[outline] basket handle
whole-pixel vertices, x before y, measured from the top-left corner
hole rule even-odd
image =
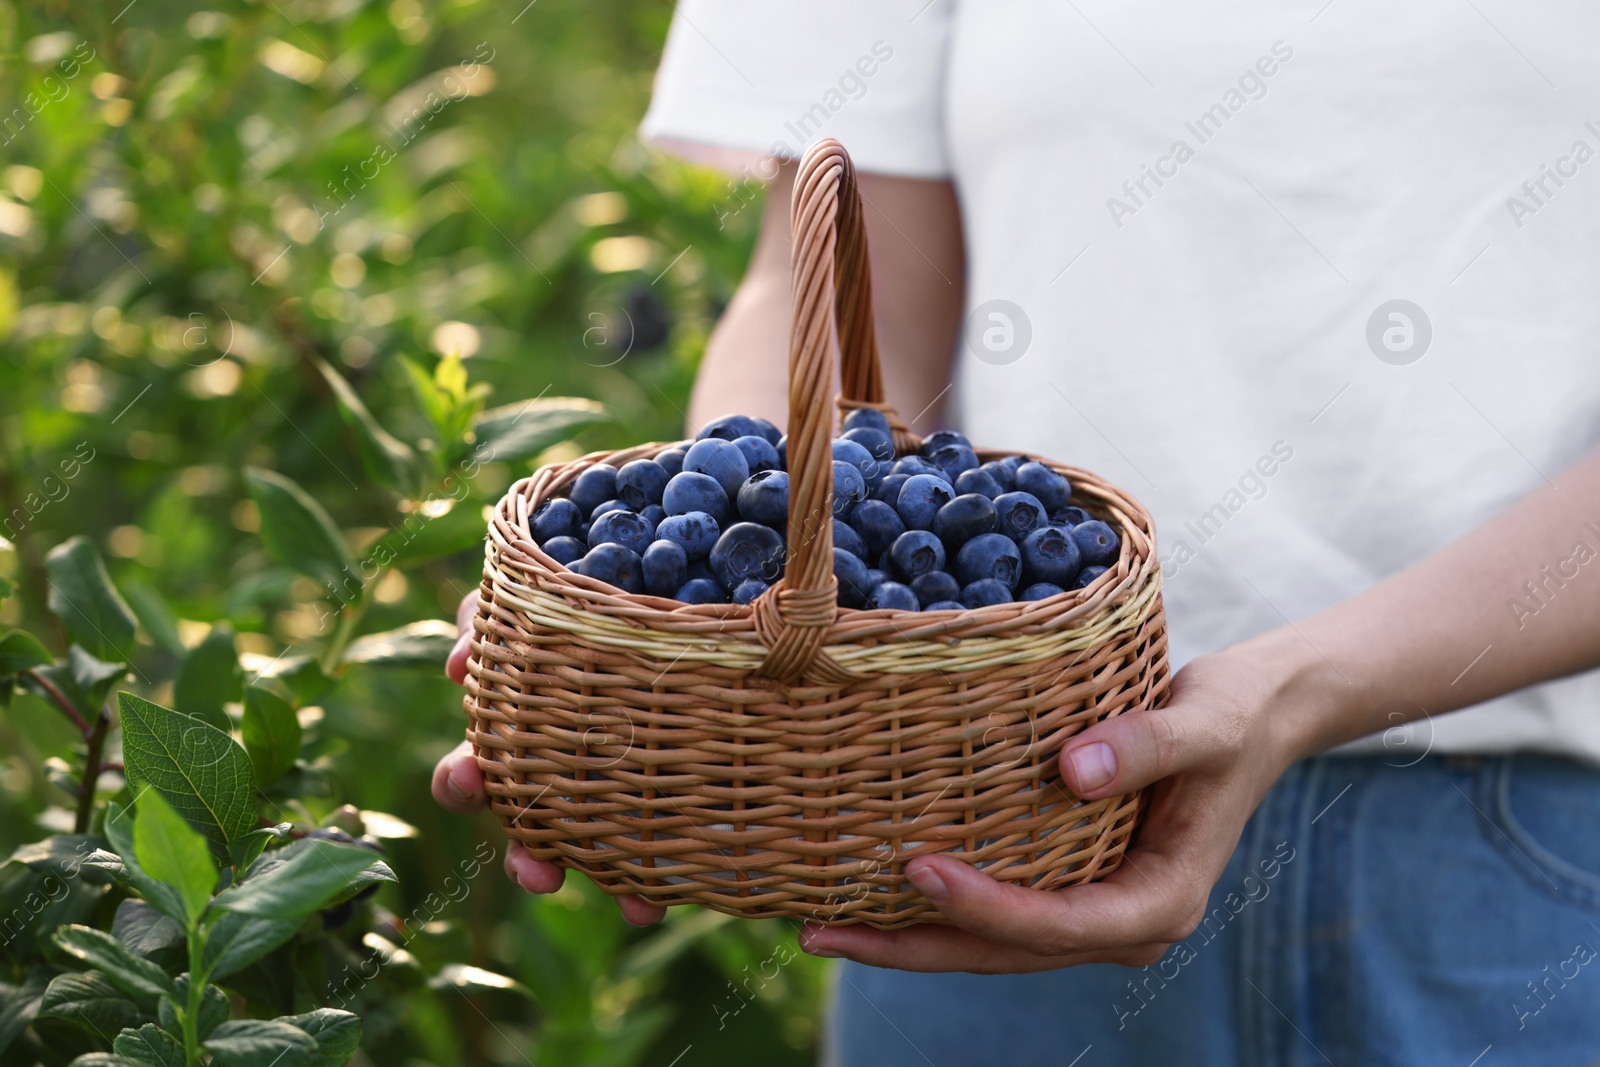
[[[884,411],[894,428],[897,446],[905,447],[910,434],[885,402],[874,324],[867,238],[854,166],[840,142],[826,137],[809,146],[800,162],[792,198],[792,327],[789,358],[789,406],[787,454],[790,488],[785,575],[754,603],[757,632],[769,650],[759,674],[791,682],[804,677],[808,682],[842,684],[856,677],[820,650],[837,612],[837,581],[833,573],[832,501],[833,485],[831,442],[834,426],[834,349],[837,344],[842,362],[840,408],[871,407]]]

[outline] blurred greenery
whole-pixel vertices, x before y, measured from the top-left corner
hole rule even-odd
[[[81,684],[89,717],[116,685],[240,733],[286,821],[379,839],[398,878],[326,932],[327,987],[241,993],[300,1013],[325,1003],[359,1012],[366,1027],[356,1062],[386,1064],[672,1064],[792,1063],[810,1062],[823,972],[793,949],[793,927],[680,909],[650,932],[627,928],[605,896],[575,877],[553,898],[531,898],[514,889],[478,849],[502,844],[495,821],[447,816],[428,799],[431,764],[461,737],[460,693],[443,678],[437,653],[458,599],[478,580],[483,508],[541,461],[680,434],[687,393],[705,337],[743,270],[758,213],[726,214],[727,180],[647,151],[635,134],[673,7],[658,0],[451,1],[269,0],[214,9],[163,1],[4,3],[0,13],[0,503],[3,628],[31,631]],[[0,853],[75,826],[88,736],[22,683],[0,717]],[[51,550],[80,534],[101,555],[138,625],[133,641],[117,640],[115,605],[99,628],[52,602]],[[340,993],[337,974],[377,952],[389,960],[382,986]],[[112,730],[96,800],[125,795],[117,730]],[[68,642],[129,669],[104,682],[73,668]],[[21,987],[26,967],[10,941],[0,952],[0,985]],[[242,701],[241,683],[266,678],[276,695]],[[268,750],[275,728],[304,745],[299,753]],[[0,1053],[0,1065],[34,1062],[19,1045]],[[354,559],[365,577],[341,584],[339,566]]]

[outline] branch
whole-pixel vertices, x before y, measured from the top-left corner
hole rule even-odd
[[[48,693],[54,701],[74,724],[87,740],[93,729],[57,686],[39,673],[38,668],[31,668],[26,672],[27,676]]]
[[[102,757],[105,739],[110,727],[110,717],[108,709],[102,707],[93,729],[89,736],[85,766],[80,788],[79,802],[75,820],[75,832],[80,834],[87,833],[92,816],[96,784],[102,769]]]

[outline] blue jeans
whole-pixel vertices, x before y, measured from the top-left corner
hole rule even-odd
[[[1196,932],[1146,969],[1096,965],[1024,976],[920,975],[847,964],[838,969],[829,1050],[838,1067],[1110,1067],[1183,1064],[1187,1067],[1501,1067],[1512,1063],[1562,1067],[1600,1063],[1600,772],[1558,758],[1520,756],[1427,758],[1405,768],[1367,757],[1323,757],[1293,767],[1255,813],[1211,899],[1210,915]]]

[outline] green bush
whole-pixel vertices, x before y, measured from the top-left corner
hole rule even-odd
[[[671,7],[623,0],[540,4],[303,2],[232,5],[223,10],[142,0],[130,5],[0,2],[0,352],[0,728],[0,924],[0,1065],[71,1062],[336,1064],[673,1063],[808,1062],[822,972],[793,948],[793,927],[680,908],[649,932],[627,928],[606,898],[576,876],[554,897],[528,898],[499,874],[499,826],[445,815],[427,797],[432,762],[461,738],[460,692],[441,676],[455,602],[478,581],[484,508],[542,459],[680,435],[688,387],[707,332],[742,268],[757,219],[722,179],[646,152],[634,135]],[[315,862],[344,878],[275,890]]]

